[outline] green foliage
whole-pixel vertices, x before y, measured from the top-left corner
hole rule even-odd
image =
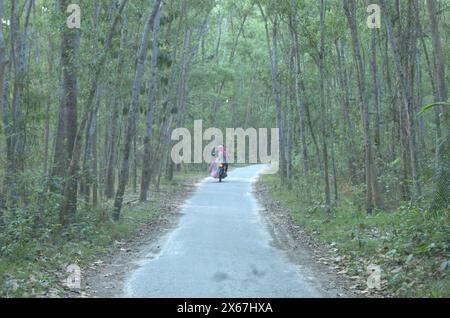
[[[154,193],[149,203],[135,205],[124,209],[122,218],[118,223],[110,220],[110,207],[106,206],[96,209],[86,206],[79,212],[76,222],[65,228],[58,226],[57,217],[58,200],[47,191],[39,190],[32,192],[31,203],[25,208],[17,209],[13,218],[6,223],[7,225],[0,234],[0,297],[43,297],[63,295],[65,291],[62,282],[67,276],[65,269],[68,264],[77,264],[83,269],[105,256],[115,248],[115,242],[120,242],[132,237],[140,227],[151,221],[161,210],[161,195],[166,192],[171,193],[178,189],[180,182],[199,174],[194,172],[180,174],[172,183],[162,183],[161,193]]]

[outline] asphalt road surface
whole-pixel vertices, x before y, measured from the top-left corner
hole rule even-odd
[[[257,165],[233,170],[222,184],[211,178],[206,178],[199,186],[194,196],[190,198],[182,209],[183,214],[177,228],[162,239],[159,253],[153,254],[142,261],[138,269],[129,275],[125,288],[127,297],[202,298],[216,297],[220,298],[299,297],[321,297],[320,292],[306,280],[297,266],[289,260],[285,253],[270,244],[272,238],[259,213],[259,206],[252,193],[252,184],[265,166]]]

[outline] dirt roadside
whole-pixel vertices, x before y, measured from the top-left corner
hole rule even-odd
[[[356,280],[346,274],[345,261],[343,257],[338,254],[338,250],[333,246],[327,245],[320,242],[294,222],[289,212],[281,206],[270,197],[268,188],[260,179],[254,184],[253,191],[261,207],[261,213],[274,239],[273,244],[279,248],[286,252],[291,261],[298,265],[302,272],[314,279],[314,283],[320,287],[325,293],[326,297],[364,298],[369,297],[377,297],[377,295],[368,291],[365,282]]]

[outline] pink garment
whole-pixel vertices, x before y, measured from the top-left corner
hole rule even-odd
[[[227,163],[228,161],[228,156],[223,146],[218,146],[218,158],[220,163]]]
[[[223,146],[218,146],[217,151],[218,149],[218,156],[211,162],[209,172],[211,177],[216,178],[220,177],[219,176],[219,164],[222,163],[227,163],[228,161],[228,156]]]
[[[217,158],[211,162],[210,168],[209,172],[211,177],[216,178],[220,177],[219,176],[219,163]]]

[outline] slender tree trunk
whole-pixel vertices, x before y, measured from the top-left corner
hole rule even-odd
[[[377,38],[376,29],[372,30],[371,49],[371,66],[373,85],[373,94],[375,117],[375,122],[374,145],[377,152],[379,159],[381,156],[381,134],[380,99],[380,91],[378,77],[377,50]],[[383,204],[381,200],[380,191],[380,186],[378,182],[378,175],[376,167],[376,162],[373,153],[372,156],[371,175],[372,189],[373,201],[377,208],[382,208]]]
[[[55,135],[53,159],[52,169],[51,174],[51,179],[50,190],[54,192],[58,192],[62,193],[62,180],[65,174],[65,168],[67,165],[68,155],[65,151],[66,129],[66,115],[67,111],[66,106],[66,96],[64,96],[64,85],[62,85],[60,94],[59,99],[59,105],[57,123]]]
[[[325,198],[326,208],[328,212],[331,212],[331,199],[330,190],[328,154],[327,134],[326,130],[327,112],[325,101],[325,41],[324,43],[325,37],[324,31],[325,25],[325,0],[320,0],[320,46],[319,61],[320,83],[320,98],[321,120],[322,149],[323,155],[323,171],[325,191]]]
[[[61,65],[63,72],[62,94],[60,104],[60,117],[63,113],[64,118],[62,126],[64,127],[64,135],[59,135],[58,138],[63,138],[63,140],[57,140],[56,145],[64,144],[66,156],[57,156],[57,159],[72,157],[77,130],[77,105],[78,83],[77,76],[79,43],[80,37],[78,29],[68,29],[64,24],[62,27],[61,52]],[[73,221],[75,217],[76,204],[77,182],[74,174],[67,174],[65,182],[69,195],[66,209],[61,209],[59,217],[61,224],[65,225]],[[68,0],[59,0],[60,9],[64,16],[69,3]],[[62,169],[68,165],[65,159],[64,162],[55,162],[55,167]],[[56,149],[57,153],[62,149]]]
[[[44,135],[44,159],[43,170],[45,175],[50,176],[51,172],[49,168],[49,164],[50,142],[50,131],[51,119],[50,115],[51,103],[47,101],[46,104],[45,112]],[[49,47],[47,51],[47,56],[48,72],[50,76],[54,76],[54,68],[53,63],[55,49],[52,40],[48,38],[49,42]],[[42,88],[44,88],[43,83],[42,84]]]
[[[305,110],[306,120],[309,130],[310,130],[311,138],[313,141],[314,146],[319,166],[322,167],[322,159],[320,153],[320,148],[315,134],[313,125],[312,124],[310,111],[308,103],[304,102]],[[304,87],[302,84],[302,89],[304,92]],[[323,175],[323,170],[322,173]]]
[[[3,95],[1,96],[2,102],[2,120],[4,129],[3,131],[5,138],[5,143],[6,163],[13,157],[12,144],[12,139],[11,137],[12,133],[10,124],[11,122],[11,117],[9,97],[9,86],[11,74],[11,63],[6,59],[5,63],[3,87]],[[8,184],[9,180],[8,171],[9,173],[8,166],[5,170],[6,175],[4,176],[0,197],[0,207],[4,212],[8,207],[8,202],[9,186]]]
[[[333,110],[331,106],[333,102],[331,98],[331,88],[336,86],[328,82],[327,89],[327,100],[329,117],[328,122],[329,120],[330,134],[330,141],[331,149],[330,149],[332,165],[333,177],[334,200],[333,205],[334,207],[337,203],[339,198],[338,190],[337,171],[336,163],[335,148],[335,124],[333,114]]]
[[[365,163],[366,185],[366,211],[368,214],[372,213],[373,205],[372,191],[374,190],[372,186],[372,147],[369,117],[369,108],[366,95],[365,76],[365,72],[361,56],[358,32],[354,15],[355,13],[355,5],[354,0],[344,0],[344,10],[351,30],[353,47],[353,53],[357,71],[358,79],[358,84],[361,107],[361,116],[364,128],[365,152]]]
[[[278,18],[277,13],[274,18],[272,38],[273,42],[273,62],[272,69],[273,67],[272,75],[273,87],[273,91],[275,96],[276,108],[276,127],[279,129],[280,141],[279,145],[280,149],[280,169],[281,181],[284,185],[287,176],[286,169],[286,156],[285,141],[284,124],[282,118],[282,105],[280,87],[278,76],[279,78],[278,55]]]
[[[109,149],[107,162],[105,196],[110,199],[114,197],[114,194],[116,175],[117,148],[118,144],[119,122],[119,113],[121,104],[120,101],[120,94],[122,82],[122,72],[124,67],[125,57],[125,52],[119,58],[117,66],[117,75],[114,89],[115,91],[115,97],[112,103],[113,106],[109,139],[110,144]],[[122,32],[120,46],[122,50],[126,47],[127,28],[125,24],[122,27]]]
[[[305,107],[303,102],[300,81],[300,65],[298,36],[296,31],[294,28],[295,22],[291,16],[290,19],[290,32],[292,39],[291,39],[293,47],[294,52],[294,65],[295,87],[295,99],[300,121],[300,137],[302,145],[302,149],[303,167],[305,175],[309,175],[308,152],[308,148],[306,138],[305,110]]]
[[[381,151],[381,130],[380,125],[381,121],[380,114],[380,100],[378,75],[377,54],[377,33],[376,29],[372,30],[371,47],[371,63],[370,61],[371,66],[373,85],[373,96],[375,116],[375,123],[374,144],[379,154]]]
[[[110,134],[109,139],[108,155],[106,172],[105,189],[105,196],[110,199],[114,197],[115,180],[116,178],[115,169],[117,152],[119,123],[119,101],[117,95],[113,102],[113,107],[111,123],[109,131]],[[121,72],[118,72],[117,82],[119,82],[121,77]],[[116,84],[116,85],[116,95],[121,86]]]
[[[4,99],[5,91],[5,74],[6,68],[8,61],[6,50],[6,44],[4,39],[3,30],[3,23],[0,23],[0,110],[2,111],[4,118],[4,123],[8,122],[5,120],[6,116],[7,107],[5,107],[5,97]],[[4,224],[4,211],[6,203],[6,199],[4,193],[4,188],[0,193],[0,231]],[[4,4],[3,0],[0,0],[0,22],[4,17]]]
[[[157,64],[159,45],[158,46],[159,36],[159,30],[161,6],[160,6],[157,11],[155,16],[153,28],[153,41],[151,65],[151,70],[150,68],[151,75],[149,85],[149,91],[147,103],[147,110],[146,125],[144,137],[144,150],[142,166],[141,186],[140,193],[140,201],[146,201],[150,182],[151,162],[151,156],[150,151],[151,147],[152,131],[154,118],[154,112],[156,96],[157,68]]]
[[[415,81],[417,87],[415,97],[415,106],[416,104],[415,112],[417,113],[423,105],[423,100],[422,89],[423,85],[422,78],[422,72],[421,53],[417,44],[414,46],[415,54],[415,59],[414,64],[416,65],[415,70]],[[425,121],[423,116],[419,116],[417,126],[418,133],[419,153],[419,162],[423,163],[427,161],[427,155],[425,137]],[[413,27],[415,28],[416,36],[418,41],[422,41],[421,26],[419,10],[420,12],[420,6],[419,1],[415,1],[415,22]],[[434,86],[434,84],[431,85]]]
[[[92,196],[92,203],[93,207],[97,207],[98,203],[98,181],[99,177],[98,170],[97,146],[97,144],[98,128],[94,129],[94,133],[92,145],[92,165],[91,170]],[[96,121],[95,126],[97,126],[97,118],[96,116]]]
[[[450,128],[448,124],[449,122],[449,107],[442,106],[440,115],[443,129],[441,138],[437,144],[437,169],[435,177],[436,187],[433,205],[433,209],[447,208],[449,204],[449,190],[450,170],[448,166],[449,158]],[[433,51],[434,68],[436,76],[436,86],[438,94],[438,102],[448,101],[448,94],[445,75],[445,70],[446,66],[439,31],[439,27],[437,17],[436,0],[427,0],[427,5],[429,13]]]
[[[166,162],[168,156],[170,159],[170,149],[168,149],[170,138],[170,129],[172,126],[172,124],[174,116],[171,113],[168,120],[166,120],[163,126],[162,133],[162,145],[160,153],[161,153],[161,157],[159,162],[159,166],[158,175],[156,186],[157,191],[159,191],[160,183],[164,162]]]
[[[83,177],[81,184],[81,189],[80,191],[83,196],[86,203],[89,203],[91,191],[91,185],[93,185],[94,173],[95,171],[91,168],[93,167],[94,153],[94,140],[96,135],[97,127],[97,116],[100,104],[100,86],[97,87],[95,106],[96,105],[91,114],[88,123],[86,131],[85,149],[84,153],[83,164],[83,169],[82,173]]]
[[[137,136],[135,135],[133,139],[132,152],[132,160],[131,164],[132,176],[132,190],[133,194],[137,194],[137,185],[138,173],[137,169],[138,165],[137,158]]]
[[[190,46],[192,29],[189,27],[185,34],[183,42],[183,50],[181,63],[180,74],[177,90],[176,105],[176,111],[177,109],[175,124],[176,128],[178,128],[182,125],[185,107],[184,98],[186,89],[187,71],[189,55],[189,48]],[[174,172],[174,165],[173,161],[169,155],[168,160],[167,166],[166,177],[169,181],[173,180]]]
[[[176,79],[179,69],[178,64],[174,63],[171,67],[170,75],[167,87],[167,100],[162,104],[165,105],[165,116],[170,116],[169,119],[165,118],[164,123],[166,126],[165,130],[162,130],[163,134],[162,139],[163,148],[161,152],[161,156],[159,166],[159,171],[156,186],[157,191],[159,191],[160,181],[163,171],[164,164],[169,165],[169,160],[171,159],[169,146],[171,143],[170,129],[172,128],[173,121],[175,116],[172,112],[173,108],[176,107],[176,100],[175,85]],[[179,37],[181,33],[181,29],[180,25],[179,25],[175,39],[176,39],[174,46],[173,44],[171,59],[175,61],[177,57],[177,48]],[[173,176],[173,170],[172,172],[172,178]]]
[[[350,107],[351,109],[350,100],[351,94],[349,86],[349,83],[346,64],[344,65],[345,58],[343,45],[339,39],[335,42],[337,57],[337,64],[338,76],[340,84],[341,89],[343,117],[345,125],[344,124],[345,138],[345,143],[348,154],[347,157],[349,170],[351,174],[351,179],[353,183],[357,177],[356,162],[356,152],[354,140],[354,130],[350,115]]]

